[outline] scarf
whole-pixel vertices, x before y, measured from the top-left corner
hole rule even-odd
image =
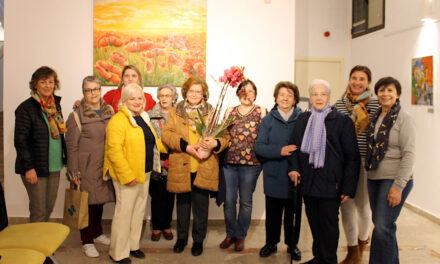
[[[326,130],[324,120],[331,110],[330,104],[328,104],[321,110],[316,110],[312,105],[311,110],[312,113],[308,121],[304,135],[301,147],[301,151],[309,154],[309,164],[313,164],[315,168],[323,168],[325,160],[326,138]]]
[[[369,121],[369,115],[366,107],[372,95],[371,91],[368,89],[361,94],[357,96],[353,95],[350,88],[348,88],[342,99],[344,102],[348,111],[351,113],[351,118],[354,122],[356,134],[361,134],[368,127]],[[352,107],[352,103],[356,103],[356,105]]]
[[[59,139],[61,134],[67,133],[67,129],[61,114],[56,107],[55,100],[52,94],[47,102],[38,92],[31,91],[31,97],[35,99],[39,103],[44,114],[46,115],[50,128],[51,135],[53,139]]]
[[[192,121],[200,121],[199,118],[199,116],[197,110],[201,108],[203,104],[203,101],[199,104],[195,106],[190,106],[186,99],[185,101],[184,108],[186,112],[188,119],[190,119]],[[196,126],[194,122],[192,122],[193,124],[191,125],[194,130],[196,130]]]
[[[389,140],[389,134],[391,129],[395,123],[401,108],[399,99],[397,99],[396,103],[392,106],[390,110],[385,116],[381,125],[380,126],[375,139],[374,136],[375,128],[377,120],[380,115],[382,111],[382,108],[379,108],[373,117],[369,125],[367,135],[367,151],[366,155],[365,166],[366,170],[372,170],[377,169],[380,162],[384,157],[388,146]]]

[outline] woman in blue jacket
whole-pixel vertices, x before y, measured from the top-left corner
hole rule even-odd
[[[288,247],[288,251],[293,250],[292,255],[293,259],[300,260],[302,254],[297,247],[291,249],[293,222],[293,207],[292,198],[289,192],[289,179],[287,173],[288,163],[287,158],[296,149],[296,145],[288,145],[289,136],[292,132],[298,117],[301,113],[301,109],[296,106],[299,100],[299,92],[297,86],[290,82],[280,82],[275,86],[274,95],[276,104],[271,111],[262,121],[255,147],[256,152],[262,162],[263,168],[264,189],[266,208],[266,244],[260,251],[260,257],[267,257],[277,251],[277,244],[280,240],[280,235],[283,212],[284,210],[284,227],[285,243]],[[298,243],[301,217],[301,199],[297,199],[296,214],[294,246]]]
[[[311,108],[311,112],[305,112],[299,116],[292,134],[288,143],[298,146],[298,150],[293,153],[288,159],[289,163],[289,176],[296,186],[300,183],[305,205],[305,209],[313,237],[313,259],[304,263],[313,264],[322,263],[337,264],[337,251],[339,235],[338,217],[340,204],[355,196],[360,167],[360,157],[353,123],[349,117],[330,107],[329,103],[330,97],[330,87],[328,82],[323,80],[313,80],[309,88]]]

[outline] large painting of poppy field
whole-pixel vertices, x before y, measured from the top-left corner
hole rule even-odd
[[[144,86],[157,86],[167,83],[180,87],[186,79],[196,74],[206,78],[206,0],[184,0],[180,1],[166,0],[94,0],[94,34],[93,53],[94,73],[101,81],[103,85],[114,86],[119,84],[123,67],[130,64],[137,66],[141,73]]]

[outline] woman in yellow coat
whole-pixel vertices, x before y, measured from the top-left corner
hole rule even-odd
[[[131,263],[130,256],[141,259],[145,258],[145,254],[139,249],[139,244],[148,193],[150,174],[153,169],[160,172],[160,160],[159,151],[166,152],[150,123],[148,115],[144,110],[145,100],[142,89],[138,84],[129,84],[122,89],[120,109],[118,113],[113,116],[109,122],[106,131],[106,140],[104,170],[104,178],[111,177],[116,195],[116,206],[111,229],[110,258],[116,263]]]
[[[171,110],[168,116],[167,122],[162,132],[162,140],[170,148],[167,190],[171,192],[177,193],[177,229],[178,239],[174,247],[176,253],[182,252],[187,243],[191,211],[192,206],[193,220],[192,236],[194,241],[192,253],[195,257],[203,253],[203,241],[206,235],[209,203],[209,191],[218,191],[219,164],[217,154],[227,147],[229,139],[227,132],[222,136],[216,139],[208,137],[200,142],[200,137],[196,130],[194,122],[191,117],[197,116],[197,110],[201,113],[205,121],[212,107],[206,101],[209,96],[208,87],[204,79],[194,75],[184,83],[181,90],[184,100],[178,103],[176,107]],[[197,151],[200,147],[212,151],[208,158],[201,160]]]

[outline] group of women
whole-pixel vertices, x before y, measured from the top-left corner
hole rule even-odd
[[[330,106],[330,84],[323,80],[313,80],[309,88],[310,110],[304,112],[297,106],[300,97],[297,86],[290,82],[279,82],[274,89],[275,106],[269,111],[254,104],[258,87],[250,80],[243,81],[236,90],[240,105],[227,109],[225,118],[234,118],[226,132],[218,137],[200,137],[196,125],[200,116],[206,120],[213,107],[207,102],[209,96],[208,85],[202,77],[193,76],[184,83],[181,90],[183,100],[177,104],[178,95],[175,86],[165,84],[157,89],[158,105],[142,88],[142,78],[138,69],[130,65],[123,68],[121,84],[101,97],[101,82],[94,76],[85,77],[82,84],[83,99],[74,105],[74,110],[64,123],[58,96],[53,93],[61,87],[56,72],[48,67],[41,67],[34,72],[30,82],[31,96],[16,109],[15,137],[14,142],[17,152],[16,173],[20,174],[29,196],[30,222],[47,221],[54,207],[61,169],[67,163],[67,176],[72,183],[89,192],[89,226],[80,231],[84,254],[90,257],[99,257],[94,243],[110,245],[109,256],[114,263],[131,263],[130,257],[145,258],[139,244],[148,194],[151,194],[152,228],[151,240],[158,241],[163,236],[172,241],[171,222],[175,199],[177,212],[177,239],[173,249],[178,254],[187,246],[191,211],[193,215],[191,255],[197,256],[203,253],[203,242],[206,237],[210,194],[219,190],[219,174],[224,178],[226,238],[220,243],[220,248],[228,248],[233,245],[236,251],[243,250],[252,215],[252,199],[259,173],[263,171],[266,217],[266,242],[260,251],[261,258],[276,253],[284,215],[284,240],[294,260],[301,260],[301,252],[298,247],[303,199],[313,238],[313,259],[304,263],[337,263],[336,252],[339,238],[338,217],[340,207],[348,245],[347,257],[340,263],[347,264],[359,262],[368,240],[372,221],[374,226],[371,242],[370,263],[399,263],[395,222],[413,185],[412,175],[415,141],[414,121],[400,106],[401,85],[392,77],[381,78],[375,85],[376,100],[370,88],[371,72],[367,67],[358,65],[351,70],[347,90],[334,106]],[[101,223],[104,204],[115,201],[116,205],[111,230],[111,238],[103,234]],[[219,161],[219,152],[225,152],[224,159]],[[210,153],[207,158],[202,158],[202,152]]]

